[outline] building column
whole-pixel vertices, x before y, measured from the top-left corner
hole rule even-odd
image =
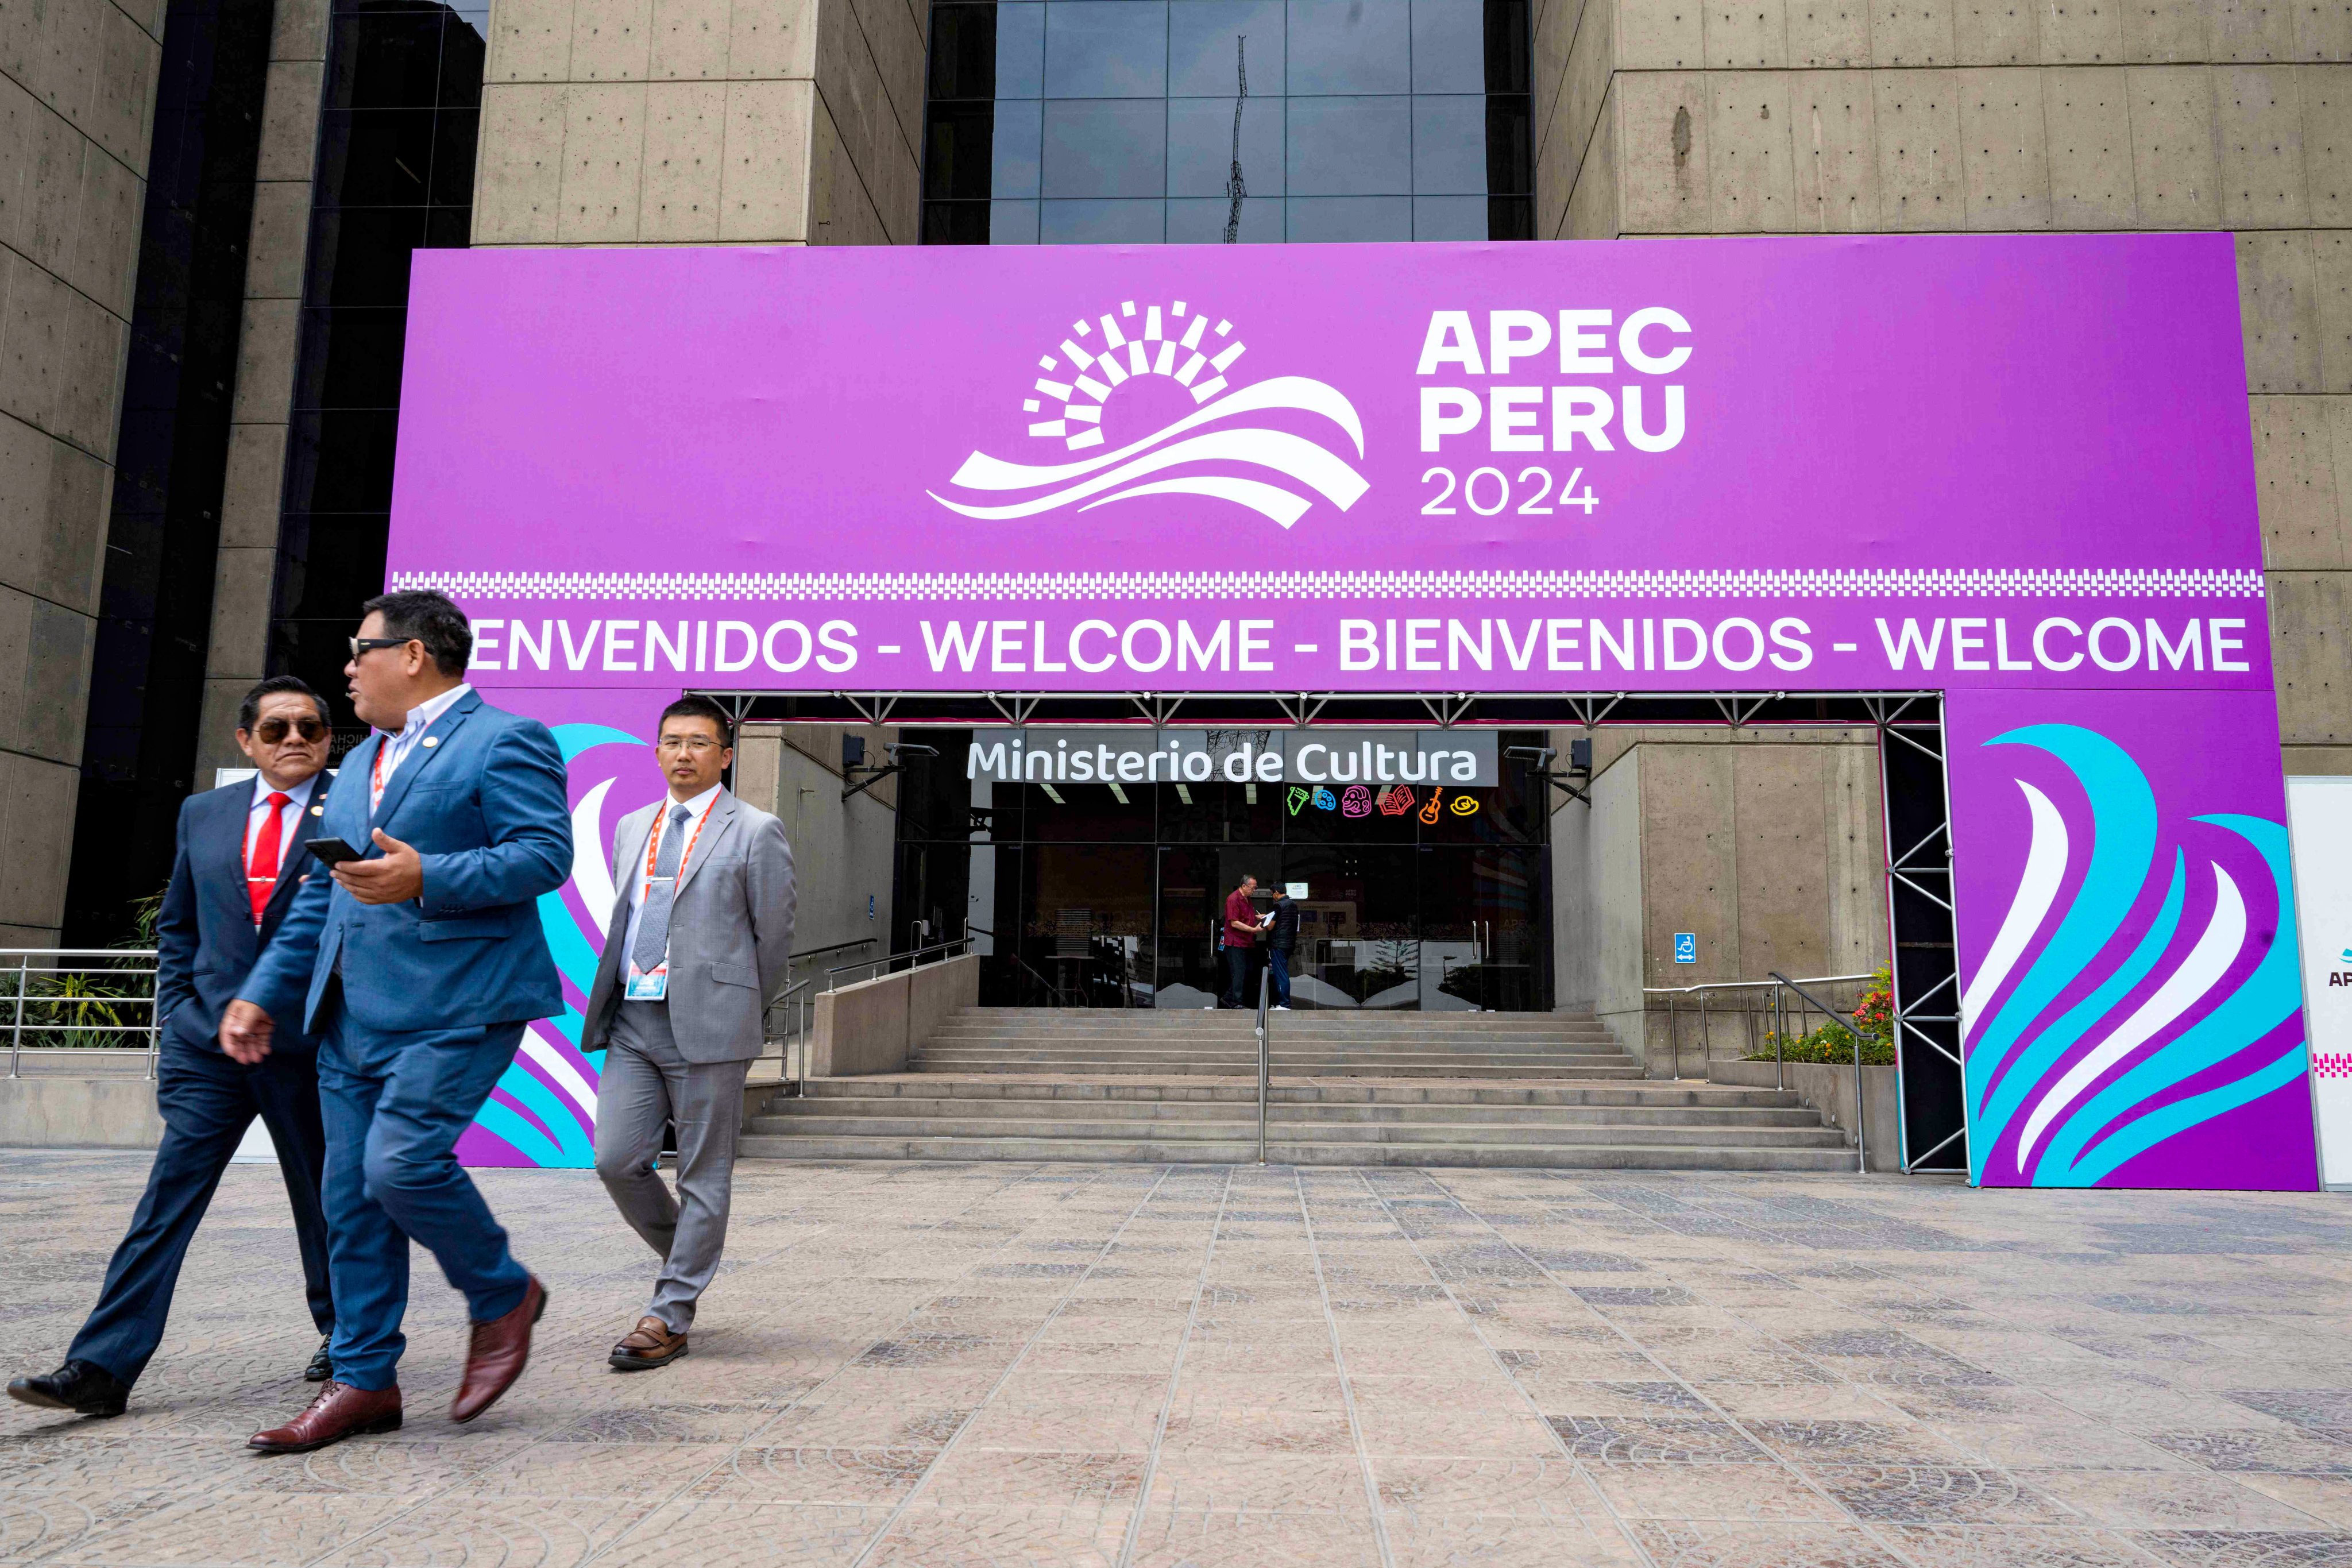
[[[705,243],[911,244],[916,240],[928,0],[496,0],[472,222],[475,246]]]
[[[205,685],[205,711],[199,742],[195,786],[208,789],[215,767],[247,765],[234,741],[236,708],[246,690],[267,673],[268,631],[277,567],[286,455],[296,368],[330,18],[328,0],[277,0],[256,184]]]
[[[53,0],[0,8],[0,944],[54,945],[62,921],[137,261],[164,12],[161,0]]]

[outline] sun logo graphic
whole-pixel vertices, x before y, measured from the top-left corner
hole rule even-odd
[[[1334,387],[1311,378],[1283,375],[1236,387],[1230,374],[1247,350],[1231,323],[1179,300],[1165,306],[1123,301],[1116,312],[1076,321],[1055,352],[1040,355],[1033,393],[1022,405],[1033,440],[1051,444],[1061,462],[1016,462],[973,451],[946,487],[965,492],[966,500],[927,490],[940,504],[968,517],[991,521],[1021,519],[1151,496],[1198,496],[1248,508],[1289,529],[1321,498],[1345,513],[1370,487],[1326,429],[1334,426],[1360,463],[1365,451],[1361,423],[1350,402]],[[1145,426],[1176,412],[1155,430],[1111,444],[1120,404],[1141,409]],[[1315,429],[1324,441],[1263,420]]]

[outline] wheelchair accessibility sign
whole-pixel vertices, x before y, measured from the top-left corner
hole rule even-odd
[[[1696,963],[1697,956],[1696,933],[1674,933],[1674,962],[1679,964]]]

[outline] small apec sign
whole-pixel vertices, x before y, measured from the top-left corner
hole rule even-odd
[[[2324,1184],[2332,1190],[2352,1190],[2352,777],[2294,777],[2286,782],[2296,900],[2302,931],[2302,981]]]

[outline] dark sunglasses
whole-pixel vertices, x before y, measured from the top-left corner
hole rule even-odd
[[[351,657],[354,661],[367,652],[383,648],[403,647],[415,638],[388,637],[365,638],[352,637],[347,638],[351,651]]]
[[[291,728],[304,742],[317,742],[328,734],[328,727],[313,716],[289,721],[282,718],[272,717],[260,721],[253,731],[257,741],[266,744],[277,744],[285,741]]]

